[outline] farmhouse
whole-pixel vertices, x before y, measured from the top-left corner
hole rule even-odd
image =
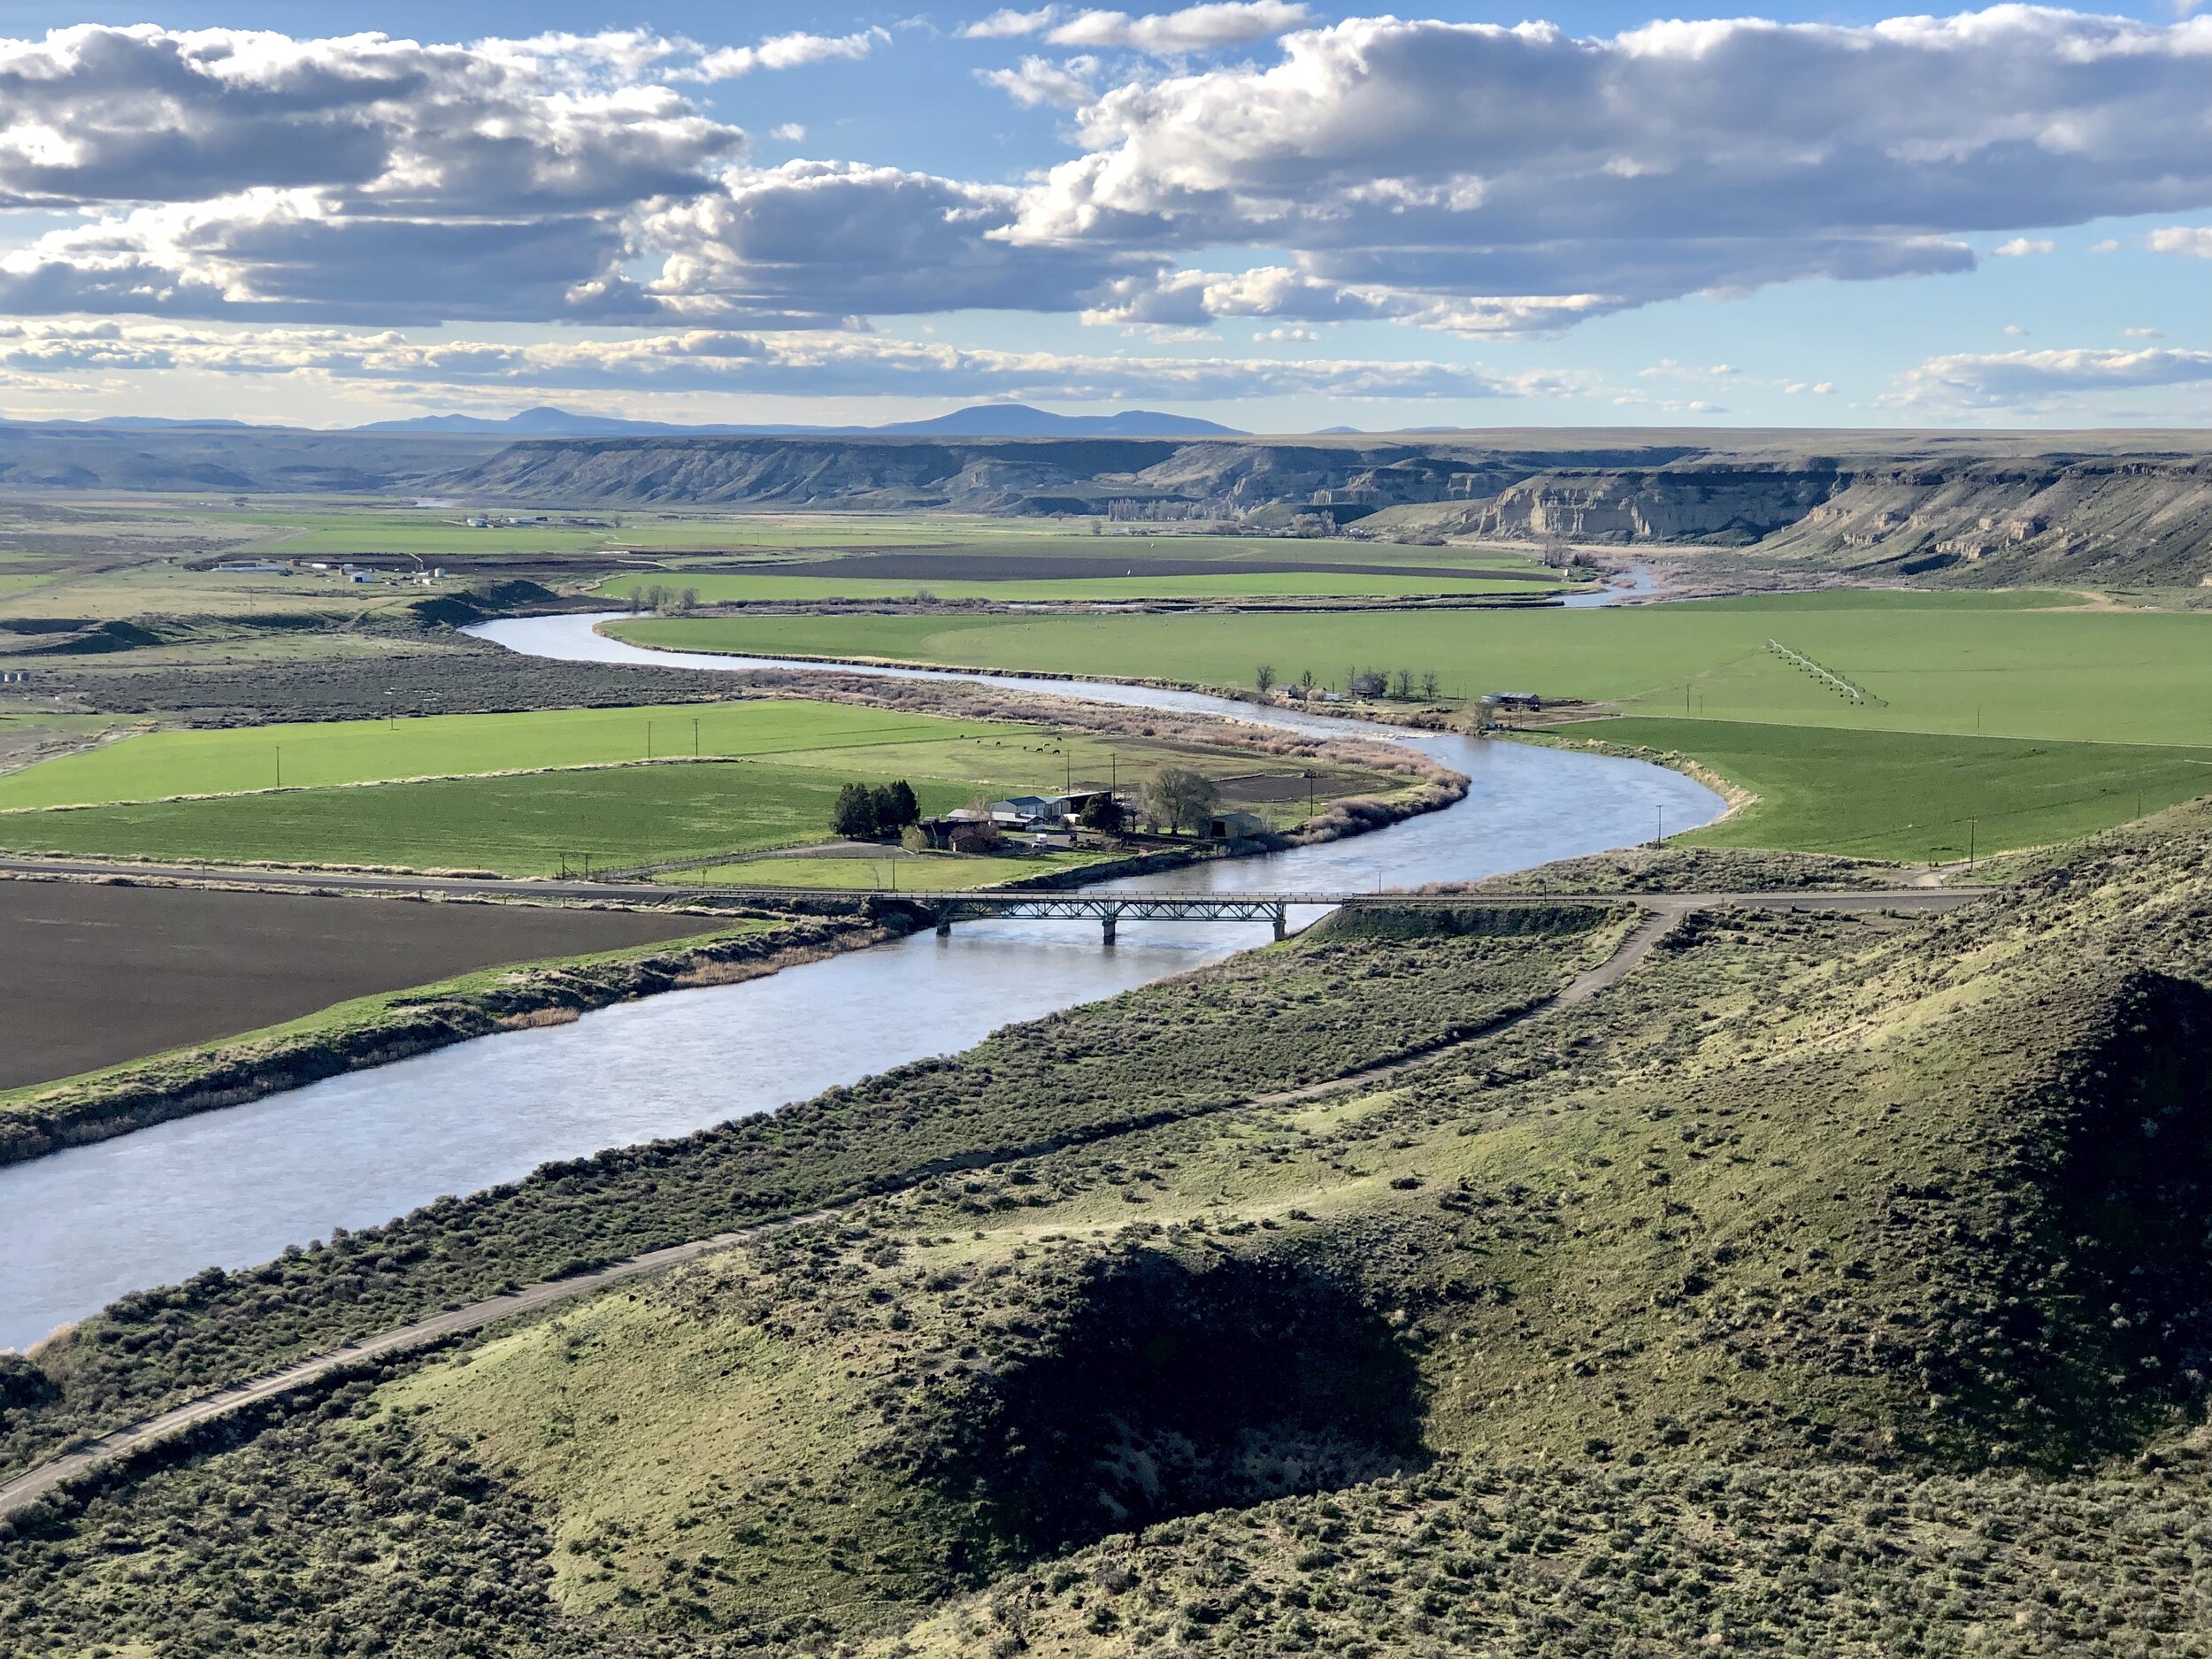
[[[1000,824],[1018,827],[1025,827],[1040,822],[1056,821],[1059,816],[1051,799],[1035,795],[1023,795],[989,803],[988,810],[993,820]]]
[[[1479,701],[1486,710],[1540,712],[1543,706],[1540,695],[1532,692],[1516,691],[1486,693]]]
[[[1111,791],[1104,789],[1079,789],[1051,797],[1048,803],[1049,814],[1062,822],[1071,822],[1077,819],[1090,803],[1102,797],[1110,798]]]

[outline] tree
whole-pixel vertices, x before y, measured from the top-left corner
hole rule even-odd
[[[1440,695],[1439,676],[1432,671],[1424,672],[1421,680],[1420,690],[1422,700],[1430,703],[1437,702]]]
[[[872,840],[879,833],[874,792],[865,784],[848,783],[841,788],[833,810],[832,827],[834,833],[842,838],[851,840]]]
[[[1302,700],[1311,700],[1317,682],[1317,678],[1310,667],[1302,671],[1298,683]]]
[[[900,832],[900,844],[909,853],[918,853],[929,850],[931,846],[929,834],[917,823],[910,823]]]
[[[917,798],[906,780],[901,780],[873,791],[873,804],[879,833],[890,834],[918,822],[921,816]]]
[[[1214,781],[1191,770],[1167,766],[1156,774],[1145,787],[1144,802],[1148,817],[1179,833],[1199,826],[1211,815],[1219,796]]]
[[[1398,701],[1410,701],[1413,695],[1413,680],[1409,670],[1400,668],[1394,677],[1392,695]]]
[[[1123,828],[1124,814],[1120,804],[1110,794],[1102,793],[1094,795],[1086,802],[1079,816],[1079,821],[1085,827],[1103,834],[1117,834]]]
[[[1271,664],[1261,663],[1255,672],[1255,683],[1259,693],[1264,697],[1271,691],[1277,680],[1276,671]]]

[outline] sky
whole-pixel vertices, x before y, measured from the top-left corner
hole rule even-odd
[[[337,426],[437,411],[500,415],[536,404],[674,421],[879,422],[1003,399],[1079,413],[1141,406],[1202,416],[1251,431],[1578,426],[2025,427],[2202,426],[2212,411],[2212,9],[2163,0],[2117,13],[2019,6],[1915,17],[1847,5],[1661,18],[1621,0],[1551,5],[1538,17],[1472,5],[1409,6],[1403,16],[1290,0],[1232,0],[1147,12],[1047,4],[1002,10],[607,1],[54,6],[0,0],[0,410],[17,419],[160,415]]]

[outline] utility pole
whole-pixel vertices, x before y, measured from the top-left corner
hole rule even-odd
[[[280,788],[282,787],[281,775],[281,750],[280,744],[275,746],[275,786]]]
[[[649,761],[653,757],[652,737],[653,723],[649,718],[646,740],[645,757]]]
[[[1663,819],[1663,807],[1657,809],[1657,834],[1655,845],[1663,844],[1664,840]]]
[[[695,759],[700,754],[699,719],[695,717],[692,721],[694,731],[694,754]]]
[[[1970,874],[1975,864],[1978,828],[1978,818],[1970,818],[1969,871]]]

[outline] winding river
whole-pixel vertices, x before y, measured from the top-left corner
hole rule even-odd
[[[130,1289],[175,1281],[206,1265],[241,1266],[268,1259],[288,1243],[379,1223],[434,1198],[518,1178],[538,1164],[757,1113],[913,1059],[964,1049],[997,1027],[1121,991],[1266,941],[1265,926],[1125,924],[1117,947],[1102,948],[1094,924],[974,923],[793,969],[742,985],[677,992],[591,1013],[572,1024],[483,1039],[0,1170],[0,1347],[23,1347]],[[1382,726],[1143,687],[842,666],[834,672],[979,681],[1034,694],[1233,718],[1323,735],[1357,734],[1414,747],[1470,777],[1471,793],[1457,804],[1363,837],[1114,884],[1148,889],[1340,890],[1469,879],[1617,847],[1709,821],[1724,809],[1719,796],[1679,774],[1640,763]],[[599,616],[497,620],[473,631],[508,649],[541,657],[739,672],[762,667],[821,670],[824,664],[641,650],[595,633]]]

